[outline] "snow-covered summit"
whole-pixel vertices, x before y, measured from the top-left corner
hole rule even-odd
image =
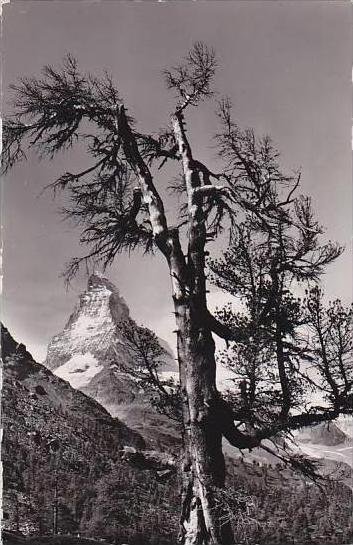
[[[80,296],[77,304],[62,331],[53,337],[49,344],[45,365],[59,377],[69,382],[71,386],[82,391],[92,397],[102,405],[114,416],[122,417],[126,413],[127,407],[142,399],[133,382],[126,374],[117,370],[111,363],[118,358],[128,366],[133,367],[134,363],[125,346],[124,338],[121,332],[121,324],[130,317],[129,308],[116,286],[99,272],[94,272],[88,279],[87,288]],[[177,370],[175,360],[167,343],[160,339],[160,343],[166,351],[163,371],[169,373]]]
[[[79,296],[79,301],[64,327],[63,331],[53,337],[48,346],[48,352],[45,364],[52,370],[59,368],[74,356],[79,355],[89,354],[100,359],[105,356],[114,341],[119,334],[118,330],[119,322],[129,319],[129,310],[124,300],[115,286],[107,279],[95,272],[88,279],[87,289]]]

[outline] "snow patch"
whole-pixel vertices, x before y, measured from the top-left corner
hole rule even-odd
[[[71,357],[66,363],[54,370],[55,375],[64,380],[68,381],[73,388],[78,389],[88,385],[93,377],[99,373],[103,369],[103,365],[100,365],[95,357],[89,352],[82,354],[78,354]]]

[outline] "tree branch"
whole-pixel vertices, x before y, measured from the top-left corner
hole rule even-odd
[[[199,187],[194,190],[195,194],[203,196],[209,196],[217,193],[221,193],[223,194],[227,192],[227,188],[224,186],[204,185],[206,186]]]
[[[126,157],[135,171],[140,181],[144,201],[148,207],[150,220],[153,233],[156,243],[162,252],[166,255],[168,251],[166,244],[168,230],[164,207],[162,200],[154,185],[152,176],[150,171],[139,152],[136,139],[129,125],[125,112],[124,106],[117,106],[117,132],[121,137],[123,141],[123,146]]]
[[[208,311],[207,311],[204,318],[207,325],[211,330],[215,334],[222,339],[226,341],[227,345],[231,341],[240,341],[244,339],[244,338],[240,330],[236,331],[233,330],[226,325],[221,322],[214,316]]]

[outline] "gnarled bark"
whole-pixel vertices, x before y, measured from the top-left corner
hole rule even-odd
[[[205,255],[206,231],[203,204],[203,194],[199,190],[201,182],[183,126],[183,118],[180,112],[173,117],[173,128],[182,161],[188,199],[189,223],[189,234],[187,262],[183,256],[170,261],[171,275],[174,280],[173,293],[178,338],[177,342],[184,430],[183,501],[180,525],[180,540],[183,545],[232,545],[233,539],[230,525],[222,519],[223,510],[217,499],[217,490],[223,487],[225,482],[225,465],[222,450],[222,431],[218,421],[216,406],[219,395],[216,388],[215,346],[210,327],[205,318],[207,314],[205,274]]]
[[[184,427],[183,433],[184,461],[182,469],[183,491],[180,540],[183,545],[230,545],[233,541],[230,525],[221,521],[223,512],[222,506],[217,503],[217,490],[223,488],[225,480],[225,467],[222,449],[222,431],[218,418],[217,405],[218,393],[216,389],[215,376],[214,342],[210,331],[200,320],[200,314],[189,302],[175,301],[175,305],[178,328],[178,356],[181,369],[180,373]]]

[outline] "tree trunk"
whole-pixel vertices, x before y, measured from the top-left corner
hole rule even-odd
[[[230,522],[226,518],[220,495],[225,483],[225,464],[222,449],[222,433],[218,415],[219,395],[216,388],[216,375],[215,346],[211,331],[206,319],[207,311],[204,266],[204,251],[198,251],[186,262],[180,244],[178,230],[170,230],[168,241],[170,252],[168,261],[171,275],[174,306],[177,329],[177,344],[183,419],[183,430],[182,505],[179,542],[183,545],[230,545],[234,543]],[[194,274],[198,268],[200,274]]]
[[[225,516],[225,512],[221,502],[220,492],[225,482],[225,465],[222,450],[222,435],[216,414],[218,395],[216,384],[215,346],[211,333],[202,320],[202,313],[188,301],[177,301],[174,297],[176,318],[178,329],[178,354],[183,411],[184,430],[183,437],[184,460],[182,470],[182,510],[180,524],[180,542],[184,545],[230,545],[234,543],[230,525]]]
[[[224,459],[222,451],[222,433],[216,417],[216,408],[218,397],[215,380],[216,368],[214,353],[215,347],[210,328],[205,324],[206,308],[204,247],[206,242],[206,229],[202,194],[196,191],[201,185],[198,172],[194,170],[192,156],[183,125],[182,111],[173,116],[173,129],[182,159],[187,189],[190,224],[187,264],[180,244],[178,228],[168,229],[163,203],[154,185],[151,173],[140,153],[135,137],[128,124],[124,108],[117,109],[117,127],[122,135],[125,155],[130,160],[139,179],[144,201],[148,208],[155,242],[168,261],[172,283],[172,289],[177,326],[180,380],[183,402],[184,445],[183,490],[180,541],[183,545],[231,545],[233,541],[229,524],[222,520],[222,508],[218,505],[216,491],[224,486],[225,474]]]

